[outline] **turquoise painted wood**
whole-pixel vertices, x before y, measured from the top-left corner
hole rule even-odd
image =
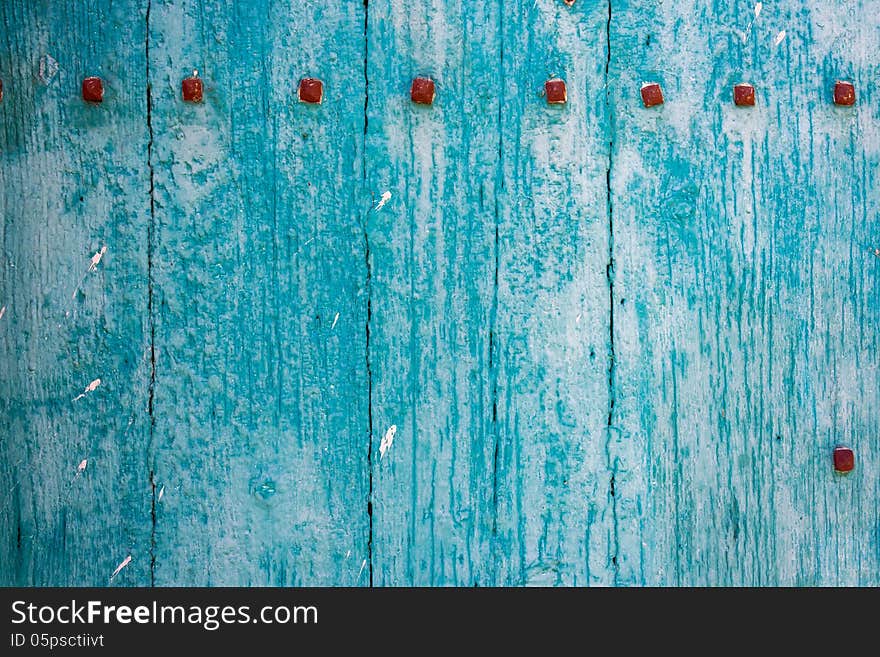
[[[153,537],[154,583],[164,586],[184,581],[200,585],[352,585],[370,582],[363,560],[369,560],[368,387],[366,361],[367,287],[362,218],[368,207],[362,195],[364,118],[363,5],[348,2],[322,12],[309,5],[273,2],[152,2],[149,40],[154,191],[152,285],[155,366],[151,460],[155,529]],[[327,87],[323,105],[313,107],[297,102],[297,83],[304,76],[320,77]],[[197,68],[207,88],[203,104],[184,104],[179,82]]]
[[[1,0],[0,106],[0,585],[566,585],[880,585],[880,362],[880,240],[877,229],[880,120],[875,89],[880,28],[869,0],[656,3],[643,0],[498,2],[141,0],[70,2]],[[319,106],[299,103],[295,91],[300,77],[322,78],[326,95]],[[413,105],[408,88],[416,75],[436,80],[434,105]],[[87,106],[78,93],[85,74],[105,78],[105,102]],[[183,103],[179,83],[196,68],[205,84],[204,103]],[[831,453],[837,443],[854,447],[857,467],[846,476],[833,473]],[[858,100],[854,107],[834,107],[830,93],[837,78],[854,80]],[[548,106],[542,84],[556,75],[567,82],[568,103]],[[742,80],[756,85],[756,107],[734,107],[731,87]],[[640,85],[661,82],[666,104],[643,108]]]
[[[114,568],[132,554],[124,582],[132,584],[150,584],[151,496],[148,467],[150,354],[148,235],[150,194],[146,97],[145,6],[130,2],[102,3],[10,2],[0,2],[0,22],[4,25],[0,59],[3,98],[0,104],[0,240],[0,451],[0,560],[3,585],[107,585]],[[96,74],[105,80],[105,104],[87,107],[80,98],[81,79]]]
[[[495,551],[499,585],[609,585],[615,582],[616,538],[615,534],[614,463],[609,452],[609,378],[612,359],[609,305],[608,266],[610,254],[607,177],[610,139],[606,95],[608,5],[588,2],[568,10],[562,2],[504,3],[504,105],[501,154],[504,192],[498,225],[499,249],[496,327],[497,370],[493,373],[497,388],[497,533]],[[569,102],[563,107],[551,105],[541,96],[546,79],[557,76],[565,80]]]
[[[880,259],[876,255],[880,190],[874,182],[880,161],[876,81],[880,35],[872,3],[800,1],[768,4],[756,19],[752,3],[683,2],[655,7],[643,2],[615,2],[612,12],[610,84],[614,142],[611,171],[614,254],[614,453],[620,464],[616,487],[627,506],[618,512],[621,583],[702,585],[877,585],[880,577],[880,448],[878,350]],[[832,473],[831,454],[835,444],[851,445],[858,457],[856,469],[845,478]],[[662,82],[668,101],[647,111],[631,101],[646,81]],[[832,89],[837,78],[854,80],[858,103],[848,108],[832,105]],[[732,84],[745,80],[756,85],[757,105],[748,109],[732,105]]]
[[[375,3],[368,7],[367,38],[367,187],[373,207],[366,217],[370,294],[369,357],[371,382],[372,476],[372,580],[375,585],[490,585],[495,581],[493,559],[495,436],[493,421],[493,319],[495,312],[496,229],[501,179],[499,156],[501,109],[500,12],[496,5],[453,0],[436,7],[414,0],[399,0],[387,4]],[[412,77],[425,76],[435,80],[436,98],[431,106],[413,106],[409,95]]]

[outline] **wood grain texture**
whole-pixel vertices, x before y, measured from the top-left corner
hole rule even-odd
[[[154,399],[153,482],[156,489],[155,576],[156,584],[227,585],[367,584],[363,563],[368,559],[368,394],[365,362],[366,274],[360,195],[363,154],[363,5],[357,1],[328,5],[318,2],[155,2],[150,14],[150,71],[155,192],[155,241],[152,257],[156,368]],[[298,102],[295,90],[300,77],[319,77],[325,84],[324,104],[311,106]],[[201,105],[183,104],[179,84],[195,68],[205,80],[205,99]]]
[[[525,3],[504,3],[503,199],[499,223],[497,342],[497,541],[495,552],[500,585],[581,585],[614,583],[616,550],[614,484],[615,463],[608,450],[609,372],[611,361],[608,266],[609,252],[607,177],[609,138],[605,91],[608,6],[604,3],[579,3],[569,10],[561,1],[542,0]],[[550,106],[542,96],[545,81],[553,76],[566,80],[568,104]]]
[[[877,585],[880,580],[878,484],[878,291],[880,260],[876,256],[878,137],[875,83],[879,34],[870,2],[792,1],[765,6],[756,20],[754,3],[690,1],[657,5],[623,0],[613,3],[611,27],[611,113],[615,117],[612,165],[616,372],[614,425],[620,430],[618,488],[641,511],[620,515],[622,543],[621,580],[638,585]],[[833,473],[831,453],[837,443],[852,445],[857,455],[856,470],[844,478]],[[833,106],[831,92],[836,78],[854,79],[859,101],[852,109]],[[662,82],[667,104],[647,110],[637,102],[641,82]],[[745,79],[757,87],[757,105],[749,110],[732,105],[732,85]]]
[[[312,0],[92,0],[88,2],[0,1],[0,240],[0,585],[102,585],[130,554],[114,585],[880,585],[880,335],[878,51],[880,30],[871,0],[783,0],[757,8],[751,0],[516,2]],[[438,93],[432,107],[412,104],[408,90],[415,75],[434,78]],[[80,98],[80,79],[93,73],[106,81],[105,103],[87,106]],[[306,106],[295,98],[301,76],[324,80],[324,103]],[[179,85],[196,68],[205,82],[204,103],[184,104]],[[832,449],[839,443],[854,448],[857,467],[847,476],[832,472]],[[568,104],[550,107],[540,92],[553,75],[567,81]],[[838,77],[856,83],[857,105],[836,108],[830,95]],[[638,94],[642,82],[661,82],[667,103],[646,110]],[[734,107],[732,85],[743,80],[756,85],[756,107]]]
[[[149,585],[150,490],[147,469],[149,355],[146,232],[149,204],[144,44],[145,2],[125,1],[105,3],[9,1],[0,3],[0,74],[4,91],[0,111],[0,241],[0,376],[0,583],[7,585],[106,585],[115,568],[130,554],[133,559],[113,583]],[[105,96],[102,105],[89,105],[81,99],[81,80],[93,74],[104,78]],[[106,246],[106,251],[92,272],[89,261]],[[98,378],[101,384],[80,398],[85,389]]]
[[[493,486],[495,438],[492,423],[491,333],[494,310],[497,204],[499,189],[500,15],[498,5],[458,1],[427,4],[413,0],[396,0],[368,5],[367,187],[377,207],[384,192],[392,193],[387,203],[368,213],[371,301],[369,359],[372,385],[373,583],[377,585],[488,585],[494,581],[491,546],[494,517]],[[418,75],[436,80],[436,98],[432,106],[413,104],[409,94],[411,80]],[[392,445],[381,453],[382,440],[392,426],[396,428]]]

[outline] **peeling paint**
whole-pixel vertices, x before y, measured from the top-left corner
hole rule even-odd
[[[74,402],[84,397],[89,393],[95,391],[101,383],[101,378],[96,378],[87,385],[83,392],[73,399]]]
[[[392,195],[390,191],[386,191],[382,193],[380,200],[376,206],[376,210],[380,209],[385,206],[390,199],[391,199]]]
[[[392,447],[397,430],[396,425],[391,425],[382,437],[379,448],[380,454],[380,459],[384,457],[385,453]]]
[[[92,256],[88,270],[90,272],[95,271],[97,267],[107,250],[107,246],[103,246],[101,249]]]
[[[128,555],[116,568],[113,572],[110,577],[111,582],[119,572],[129,565],[132,560],[132,556]]]
[[[39,64],[39,80],[44,85],[49,85],[60,69],[59,63],[50,55],[46,54],[41,57]]]

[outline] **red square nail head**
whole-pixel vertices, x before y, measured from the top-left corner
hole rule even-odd
[[[658,83],[644,83],[641,88],[641,96],[645,107],[651,107],[664,104],[664,100],[661,88]]]
[[[181,87],[183,100],[186,102],[200,103],[203,99],[203,83],[202,79],[198,77],[198,72],[194,70],[192,76],[183,79]]]
[[[304,78],[300,80],[297,94],[300,101],[305,103],[320,104],[323,99],[323,84],[321,80],[314,78]]]
[[[843,446],[837,446],[834,450],[833,454],[834,468],[836,472],[845,473],[852,471],[854,467],[854,453],[849,447]]]
[[[101,78],[92,76],[93,77],[86,77],[82,82],[82,98],[86,101],[96,103],[101,103],[103,100],[104,90]]]
[[[414,103],[430,105],[433,103],[436,94],[434,81],[429,78],[418,77],[412,80],[411,91],[411,98]]]
[[[564,81],[556,78],[545,81],[545,93],[548,104],[565,104],[567,101],[567,96],[566,85]]]
[[[734,103],[738,106],[755,106],[755,89],[751,84],[745,83],[739,83],[734,86]]]
[[[854,84],[847,81],[836,81],[834,89],[834,103],[838,105],[847,106],[854,105],[856,100]]]

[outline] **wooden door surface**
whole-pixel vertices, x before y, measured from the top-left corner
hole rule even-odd
[[[880,586],[880,186],[874,181],[880,167],[880,23],[872,0],[602,1],[253,0],[0,0],[0,551],[0,585],[645,586]],[[409,87],[416,76],[435,81],[433,104],[413,103]],[[301,102],[296,90],[302,77],[323,81],[322,103]],[[80,86],[87,75],[103,80],[103,102],[84,102]],[[195,72],[204,88],[202,102],[184,101],[180,83]],[[755,87],[754,106],[736,106],[732,89],[741,82]],[[834,449],[851,448],[855,465],[847,474],[835,470]],[[564,80],[567,102],[549,103],[545,82]],[[646,108],[641,87],[658,83],[665,102]],[[855,104],[835,103],[836,82],[853,83]]]

